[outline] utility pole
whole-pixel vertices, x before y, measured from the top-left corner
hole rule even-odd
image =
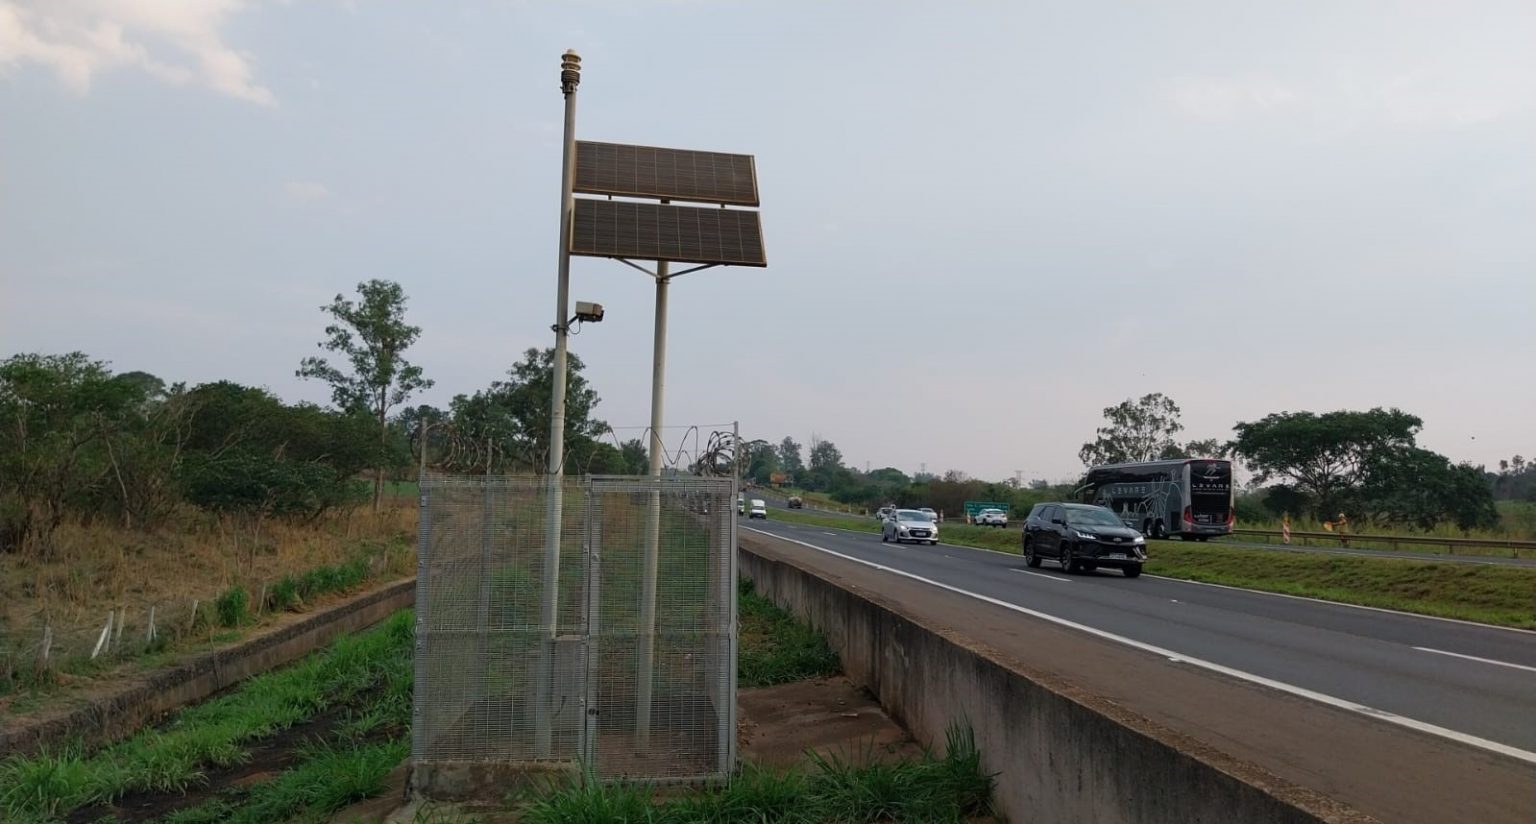
[[[642,584],[636,702],[636,746],[643,751],[649,745],[654,674],[657,587],[659,570],[659,544],[661,520],[661,492],[660,483],[664,454],[664,445],[662,440],[667,326],[667,303],[669,280],[669,261],[657,261],[655,309],[653,340],[653,371],[650,430],[649,473],[653,487],[650,493],[646,540],[643,557]]]
[[[560,206],[557,300],[557,312],[554,325],[555,345],[552,368],[551,424],[548,469],[546,545],[542,579],[540,628],[541,646],[535,684],[535,749],[537,757],[548,758],[552,742],[550,708],[558,608],[558,577],[562,535],[564,439],[569,324],[570,240],[574,202],[575,128],[576,93],[580,80],[580,56],[568,49],[562,57],[560,83],[564,101],[564,128]]]

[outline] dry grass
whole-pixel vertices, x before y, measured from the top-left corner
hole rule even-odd
[[[126,618],[123,634],[143,645],[151,606],[155,608],[157,632],[165,636],[167,628],[191,629],[198,623],[191,606],[199,604],[199,615],[211,608],[214,599],[234,585],[244,586],[254,605],[263,589],[283,576],[343,563],[373,552],[372,575],[409,573],[410,562],[397,548],[413,542],[417,512],[413,501],[392,501],[378,516],[367,510],[329,515],[313,523],[273,522],[263,527],[258,541],[226,520],[196,515],[185,515],[177,525],[150,532],[125,530],[103,523],[66,523],[59,528],[54,556],[46,560],[14,555],[0,556],[0,647],[8,647],[12,657],[26,657],[40,647],[44,626],[52,628],[52,658],[58,661],[89,654],[110,610]]]

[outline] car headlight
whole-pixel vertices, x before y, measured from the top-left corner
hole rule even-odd
[[[1139,545],[1145,544],[1145,538],[1141,536],[1137,536],[1132,543]]]
[[[1076,536],[1080,539],[1085,540],[1096,540],[1097,536],[1093,534],[1079,531],[1074,531]]]

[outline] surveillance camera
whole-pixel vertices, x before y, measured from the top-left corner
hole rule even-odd
[[[599,322],[603,320],[604,314],[604,309],[602,305],[590,302],[578,301],[575,305],[575,318],[580,321],[585,322]]]

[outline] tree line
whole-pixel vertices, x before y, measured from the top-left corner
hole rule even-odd
[[[1232,439],[1181,440],[1181,410],[1170,397],[1154,393],[1103,409],[1104,423],[1078,453],[1085,467],[1186,457],[1233,458],[1253,474],[1253,487],[1239,498],[1240,517],[1314,516],[1328,520],[1343,512],[1355,523],[1427,529],[1449,522],[1464,530],[1495,526],[1500,521],[1494,499],[1536,501],[1536,468],[1519,455],[1500,463],[1498,472],[1452,460],[1416,444],[1423,419],[1397,409],[1345,410],[1324,413],[1281,412],[1234,424]],[[966,499],[1006,503],[1019,513],[1038,502],[1072,497],[1082,478],[1054,485],[1038,480],[1022,488],[1013,480],[994,482],[974,480],[953,469],[942,476],[910,476],[892,467],[862,472],[843,466],[841,454],[831,442],[813,436],[809,463],[801,462],[801,446],[788,436],[776,445],[757,440],[744,444],[749,478],[763,485],[782,475],[795,487],[829,494],[836,501],[870,508],[890,503],[957,511]]]
[[[433,382],[405,357],[421,330],[405,322],[407,296],[397,283],[373,279],[359,284],[355,300],[341,295],[321,309],[327,321],[319,355],[301,360],[297,376],[327,383],[333,404],[286,403],[266,389],[224,380],[187,386],[141,371],[114,373],[108,363],[81,353],[21,353],[0,361],[0,551],[49,556],[57,530],[68,518],[152,530],[190,511],[228,518],[251,546],[261,539],[263,525],[275,518],[316,519],[329,511],[379,501],[387,479],[411,477],[423,447],[432,467],[454,471],[543,471],[548,448],[552,352],[530,348],[502,379],[475,393],[457,395],[446,410],[407,402]],[[570,471],[639,475],[647,469],[647,453],[641,441],[614,442],[606,425],[591,414],[600,400],[583,376],[581,359],[571,356],[566,437]]]

